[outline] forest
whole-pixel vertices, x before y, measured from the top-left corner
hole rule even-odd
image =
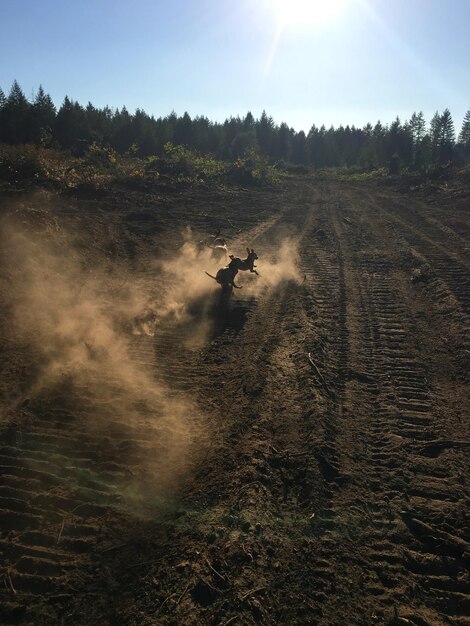
[[[262,155],[272,163],[291,163],[320,168],[324,167],[355,166],[371,169],[388,166],[392,157],[399,159],[401,166],[412,171],[418,171],[451,161],[461,165],[470,161],[470,109],[466,112],[460,132],[456,131],[451,113],[447,108],[441,113],[437,111],[428,123],[422,112],[413,112],[409,120],[402,122],[398,117],[390,123],[368,123],[362,128],[350,126],[329,127],[312,125],[308,133],[296,131],[284,122],[277,124],[264,110],[258,120],[248,111],[244,117],[232,116],[222,122],[214,122],[203,116],[192,117],[186,112],[180,117],[174,111],[164,117],[157,118],[138,108],[133,115],[125,108],[96,108],[91,102],[84,106],[66,96],[58,110],[41,85],[36,93],[29,100],[16,80],[7,95],[0,86],[0,142],[11,145],[30,144],[67,150],[76,155],[84,154],[90,145],[108,146],[120,154],[133,154],[140,157],[163,154],[166,144],[180,145],[203,154],[210,154],[218,159],[233,160],[252,152]]]

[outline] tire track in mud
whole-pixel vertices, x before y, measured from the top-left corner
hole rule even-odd
[[[148,505],[155,515],[161,505],[164,515],[167,498],[171,499],[168,489],[159,487],[160,474],[171,474],[166,447],[171,445],[173,434],[157,428],[158,440],[152,433],[163,409],[144,393],[130,398],[121,377],[104,371],[99,374],[99,388],[93,380],[86,384],[67,379],[57,388],[35,396],[29,403],[26,417],[2,429],[0,440],[0,506],[2,567],[0,573],[2,580],[0,620],[6,623],[36,622],[57,623],[63,618],[77,618],[71,607],[76,601],[76,595],[90,603],[77,608],[86,615],[80,623],[97,618],[102,607],[103,619],[112,612],[113,582],[104,571],[95,579],[102,554],[130,540],[139,543],[139,531],[135,531],[135,520],[146,519]],[[131,339],[129,353],[132,363],[143,371],[153,371],[155,383],[164,390],[164,401],[172,406],[185,403],[184,391],[194,385],[194,353],[186,351],[181,343],[177,328],[162,328],[161,337],[136,336]],[[129,565],[143,556],[139,551],[129,555]],[[178,459],[169,459],[175,464],[174,473],[179,475]]]
[[[351,339],[351,366],[348,405],[364,412],[367,406],[368,418],[362,421],[362,436],[365,442],[360,451],[353,474],[364,477],[363,488],[358,492],[356,487],[346,488],[333,509],[352,511],[344,529],[355,516],[364,529],[357,538],[362,546],[350,566],[359,576],[361,591],[371,598],[376,617],[385,614],[392,606],[413,623],[440,623],[445,616],[459,624],[468,609],[469,587],[465,575],[465,559],[456,557],[455,550],[434,550],[423,535],[449,531],[451,527],[442,520],[461,515],[466,496],[457,476],[450,477],[445,465],[430,461],[426,445],[440,437],[433,415],[433,399],[424,367],[415,356],[412,315],[400,293],[400,285],[395,278],[396,268],[390,255],[380,250],[382,243],[371,231],[364,239],[364,207],[360,212],[354,205],[345,222],[343,212],[337,208],[335,219],[336,236],[346,243],[349,294],[353,302],[354,319],[348,320],[348,326],[356,328],[357,336]],[[349,419],[360,425],[361,416],[353,411]],[[343,421],[342,426],[347,431],[350,426]],[[365,239],[372,248],[364,249]],[[361,615],[358,605],[353,614]],[[355,234],[354,221],[360,225]]]
[[[385,226],[408,254],[415,251],[421,258],[423,264],[427,263],[431,271],[431,279],[435,278],[441,283],[434,286],[434,293],[441,300],[445,300],[451,294],[459,304],[465,317],[466,331],[468,330],[468,317],[470,313],[470,257],[468,253],[468,242],[460,234],[429,214],[432,209],[427,205],[422,206],[418,204],[419,212],[409,210],[408,206],[393,198],[378,194],[376,199],[370,192],[364,194],[358,199],[357,192],[353,193],[355,202],[360,202],[366,207],[371,205],[380,208],[380,214],[386,216]]]
[[[37,407],[33,407],[32,423],[24,427],[11,425],[3,434],[1,445],[1,476],[0,480],[2,533],[1,548],[4,558],[2,572],[4,583],[2,603],[2,618],[9,622],[30,619],[34,613],[34,604],[40,604],[46,596],[51,603],[66,603],[73,593],[75,573],[88,561],[87,555],[97,547],[97,530],[103,518],[118,501],[110,486],[107,462],[93,440],[87,440],[86,427],[82,429],[80,412],[69,407],[69,393],[64,390],[64,394],[52,397],[52,406],[37,400]]]
[[[467,318],[470,314],[470,263],[464,259],[452,249],[448,249],[439,242],[418,232],[410,225],[395,215],[387,213],[391,221],[390,228],[399,234],[400,238],[404,239],[409,246],[418,252],[442,281],[460,305],[463,312]],[[445,294],[436,294],[442,298]]]
[[[139,407],[140,423],[134,419],[128,422],[125,408],[130,403],[122,390],[122,381],[101,374],[100,386],[106,385],[106,397],[115,396],[110,407],[107,399],[100,400],[100,389],[67,381],[63,382],[63,388],[37,397],[31,402],[29,420],[18,425],[11,424],[2,434],[0,446],[0,517],[2,524],[1,548],[3,559],[2,619],[7,623],[18,623],[41,620],[52,623],[67,615],[67,609],[76,599],[76,593],[91,603],[89,609],[99,612],[113,586],[103,577],[95,578],[101,554],[133,536],[135,520],[145,514],[145,498],[152,500],[160,491],[151,485],[160,472],[158,456],[165,458],[166,433],[161,431],[161,441],[155,441],[149,422],[158,418],[158,407]],[[153,361],[153,345],[138,339],[133,345],[134,359],[144,367]],[[122,398],[124,406],[122,412],[115,408]],[[129,556],[130,563],[139,558],[138,553]]]
[[[290,514],[296,522],[289,532],[296,536],[296,545],[302,545],[303,557],[296,551],[301,581],[295,589],[289,586],[290,599],[284,598],[284,610],[276,617],[282,624],[284,620],[299,620],[303,623],[322,623],[323,619],[334,616],[334,608],[329,613],[329,603],[341,584],[334,560],[336,539],[337,519],[336,498],[346,478],[342,468],[344,452],[341,447],[341,425],[349,365],[349,331],[346,324],[347,298],[344,271],[344,262],[339,241],[334,238],[329,218],[330,190],[322,187],[316,197],[312,195],[308,217],[302,229],[300,272],[304,278],[292,319],[300,319],[296,365],[302,397],[298,399],[303,413],[286,428],[290,440],[298,439],[296,446],[290,445],[300,456],[286,457],[284,470],[289,478],[289,493],[298,493],[297,498],[289,498]],[[289,337],[289,326],[287,322],[282,335]],[[275,600],[279,601],[284,597],[280,593]]]

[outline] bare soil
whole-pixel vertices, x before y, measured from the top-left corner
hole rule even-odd
[[[133,625],[245,624],[359,624],[470,625],[470,467],[470,324],[470,181],[458,177],[445,188],[411,190],[401,184],[351,183],[292,176],[283,190],[213,189],[117,190],[99,195],[4,192],[1,202],[2,219],[15,219],[28,232],[54,243],[63,232],[72,233],[83,271],[104,266],[112,281],[137,276],[164,291],[166,276],[155,269],[155,259],[171,259],[183,243],[183,228],[191,226],[196,240],[222,229],[236,254],[242,256],[247,245],[257,250],[259,277],[238,275],[244,289],[236,292],[228,308],[218,305],[214,281],[211,307],[196,299],[188,321],[164,320],[152,334],[134,334],[124,323],[119,332],[137,369],[144,367],[169,399],[186,407],[185,419],[198,431],[185,450],[184,472],[169,452],[174,436],[150,437],[150,422],[159,418],[163,405],[145,407],[131,423],[126,416],[130,405],[117,369],[98,373],[114,404],[107,406],[98,389],[68,374],[46,386],[37,384],[45,357],[33,337],[15,335],[11,297],[1,303],[0,551],[2,555],[1,624]],[[287,237],[298,246],[300,280],[284,279],[256,292],[249,286],[269,281],[262,259],[276,258],[279,242]],[[4,240],[1,292],[15,292],[14,252]],[[202,342],[190,343],[203,319],[210,322]],[[166,471],[171,477],[162,483],[160,458],[172,459]]]

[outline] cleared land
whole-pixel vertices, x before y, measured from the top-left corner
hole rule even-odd
[[[98,196],[56,196],[48,192],[3,194],[3,224],[1,359],[0,507],[2,567],[2,624],[363,624],[470,625],[469,417],[470,311],[470,183],[462,174],[444,187],[410,191],[410,187],[292,176],[282,191],[218,189],[119,191]],[[226,311],[217,304],[217,285],[203,274],[209,263],[190,243],[220,229],[230,238],[229,249],[242,257],[246,246],[256,248],[260,276],[239,275],[240,289]]]

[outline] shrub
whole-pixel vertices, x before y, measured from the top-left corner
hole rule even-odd
[[[1,144],[0,149],[0,179],[4,180],[10,183],[29,181],[33,181],[43,177],[44,173],[39,154],[39,149],[33,145],[25,145],[13,146]]]
[[[244,157],[236,159],[228,171],[228,179],[232,182],[245,185],[279,185],[281,180],[279,172],[274,166],[268,164],[267,160],[254,150],[250,150],[245,153]]]

